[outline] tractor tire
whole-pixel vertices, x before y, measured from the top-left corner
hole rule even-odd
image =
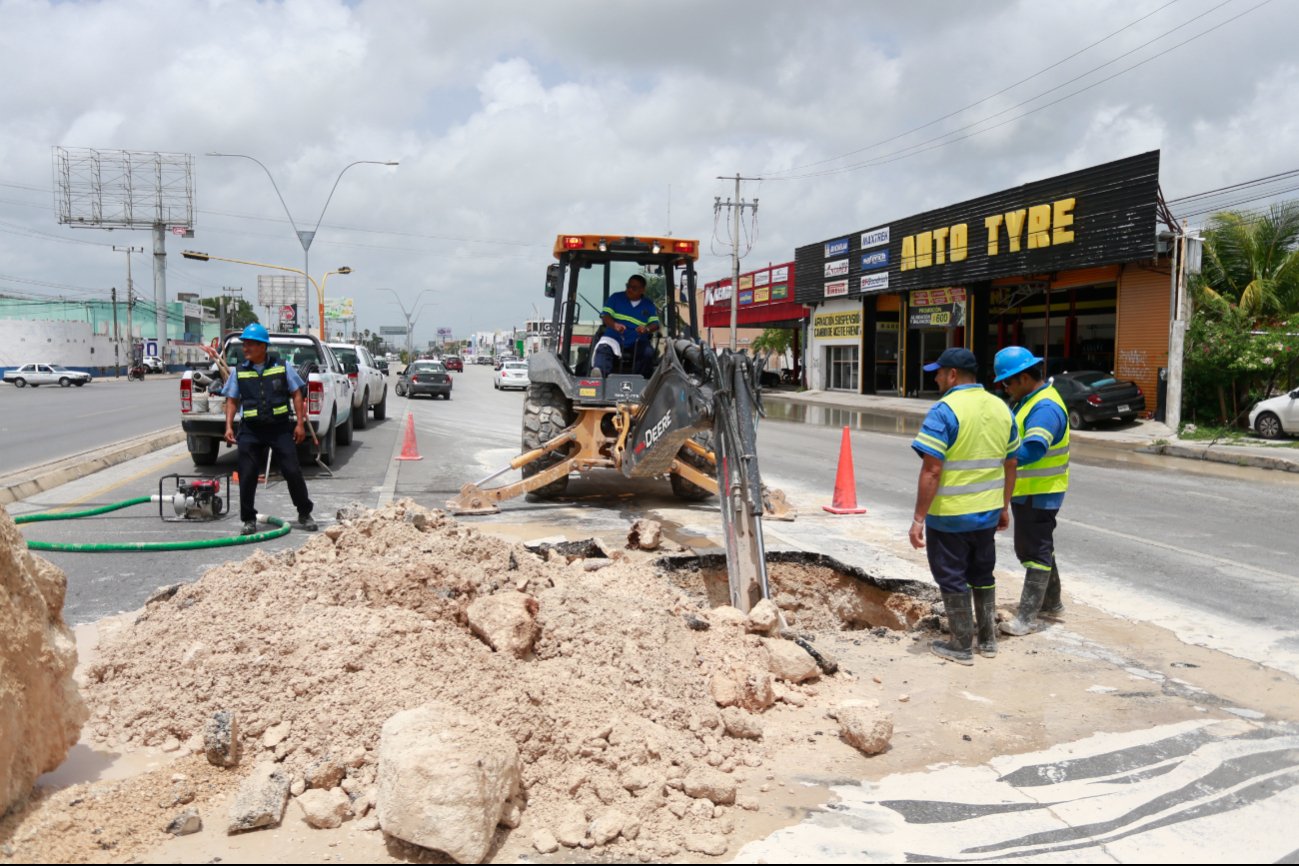
[[[571,426],[575,418],[570,401],[565,397],[560,389],[550,384],[528,385],[523,412],[522,447],[525,452],[539,447]],[[552,453],[522,468],[522,475],[526,479],[562,461],[567,455],[561,451]],[[565,476],[529,493],[529,501],[551,498],[564,494],[569,478]]]
[[[691,502],[703,501],[717,494],[714,490],[704,489],[676,474],[669,475],[673,495],[678,499]],[[705,474],[715,470],[706,459],[686,447],[682,447],[678,454],[679,459]],[[692,439],[709,450],[713,450],[713,431],[704,431],[695,435]]]

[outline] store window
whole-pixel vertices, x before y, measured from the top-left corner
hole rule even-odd
[[[856,392],[858,388],[859,362],[859,348],[855,346],[826,346],[827,390],[848,391]]]

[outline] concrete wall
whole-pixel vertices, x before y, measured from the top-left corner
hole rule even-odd
[[[114,344],[111,335],[93,333],[93,327],[89,322],[64,321],[0,319],[0,372],[27,363],[56,363],[97,376],[112,375],[115,363]],[[207,357],[198,346],[186,344],[169,344],[159,352],[170,370],[183,369],[186,365],[207,366]],[[123,334],[120,343],[120,363],[125,367],[131,357],[131,343]]]

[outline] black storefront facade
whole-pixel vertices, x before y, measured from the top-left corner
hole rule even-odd
[[[796,249],[795,300],[812,307],[807,353],[808,381],[813,389],[928,397],[936,393],[933,377],[920,369],[951,345],[969,347],[980,360],[983,380],[989,382],[992,357],[1002,345],[1023,344],[1048,360],[1048,369],[1102,369],[1137,380],[1154,401],[1158,368],[1166,365],[1170,284],[1169,263],[1157,254],[1156,217],[1159,151],[1153,151],[851,232]]]

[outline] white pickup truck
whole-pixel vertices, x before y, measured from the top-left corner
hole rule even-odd
[[[269,351],[295,367],[307,386],[305,398],[308,414],[307,420],[319,440],[321,461],[332,466],[337,447],[350,445],[353,438],[353,385],[342,365],[327,346],[313,335],[271,333]],[[243,359],[240,337],[236,334],[228,336],[210,371],[185,371],[180,382],[180,404],[182,429],[186,433],[187,447],[196,466],[211,466],[218,459],[225,429],[225,399],[220,394],[227,372],[234,370]],[[308,454],[314,453],[315,447],[309,436],[300,448]]]
[[[356,429],[366,429],[371,411],[375,420],[383,420],[386,416],[386,399],[387,377],[378,367],[368,349],[363,345],[331,342],[327,344],[347,372],[353,383],[353,403],[354,425]]]

